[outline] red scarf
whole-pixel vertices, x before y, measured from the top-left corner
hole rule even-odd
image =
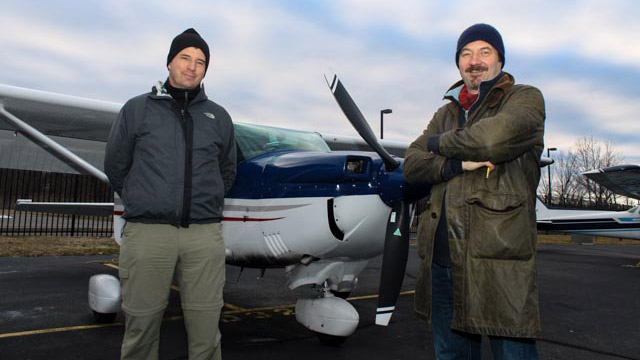
[[[465,110],[469,110],[478,97],[478,94],[472,94],[467,91],[467,88],[464,84],[459,94],[459,101],[461,105]]]

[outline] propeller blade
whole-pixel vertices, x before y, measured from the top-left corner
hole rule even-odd
[[[386,170],[390,172],[400,166],[400,162],[391,155],[380,145],[366,120],[349,94],[338,78],[335,74],[329,77],[325,74],[325,79],[335,98],[345,115],[352,125],[369,146],[381,157],[385,165]]]
[[[387,326],[390,320],[396,304],[400,291],[405,272],[408,257],[409,241],[409,231],[412,214],[409,207],[409,203],[404,201],[400,201],[393,206],[387,225],[380,282],[378,306],[376,313],[376,325]]]

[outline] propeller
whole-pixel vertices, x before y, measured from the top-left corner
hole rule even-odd
[[[352,125],[364,140],[382,159],[388,172],[392,171],[400,166],[400,162],[385,150],[377,140],[366,120],[349,94],[335,73],[329,77],[325,74],[325,79],[335,98],[345,115]]]
[[[404,199],[392,202],[392,209],[387,223],[379,292],[378,307],[376,313],[376,324],[386,326],[389,322],[399,295],[405,271],[408,255],[410,222],[412,218],[409,202]],[[371,148],[375,150],[384,162],[386,171],[391,172],[400,166],[400,161],[392,156],[380,145],[371,129],[355,103],[341,82],[335,74],[329,77],[325,73],[325,79],[340,107],[349,121]]]
[[[409,231],[412,214],[409,203],[405,201],[400,201],[393,206],[387,225],[379,290],[378,306],[376,310],[376,325],[387,326],[390,320],[396,304],[400,291],[405,272],[406,265],[408,257],[409,241]]]

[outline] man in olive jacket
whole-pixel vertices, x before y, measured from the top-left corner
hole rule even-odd
[[[502,38],[496,29],[486,24],[476,24],[465,30],[458,39],[456,60],[462,79],[450,88],[444,98],[450,102],[438,109],[423,134],[412,143],[407,151],[403,170],[407,181],[416,184],[431,184],[432,188],[420,217],[418,233],[418,250],[421,262],[416,291],[416,312],[431,323],[437,359],[480,358],[481,334],[488,335],[495,358],[537,359],[537,350],[534,338],[540,334],[539,304],[535,261],[536,233],[535,198],[540,175],[539,161],[543,146],[545,110],[543,96],[538,89],[525,85],[515,85],[513,76],[502,71],[505,61]]]

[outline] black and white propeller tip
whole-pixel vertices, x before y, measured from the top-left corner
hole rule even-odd
[[[332,93],[335,93],[335,89],[337,88],[338,79],[336,74],[333,72],[329,70],[328,72],[324,74],[325,81],[326,81]]]
[[[377,140],[376,137],[368,123],[360,111],[358,107],[344,86],[335,73],[329,73],[333,75],[324,74],[325,79],[335,99],[343,112],[349,121],[362,138],[381,158],[384,162],[386,171],[391,172],[400,166],[400,161],[387,152]]]

